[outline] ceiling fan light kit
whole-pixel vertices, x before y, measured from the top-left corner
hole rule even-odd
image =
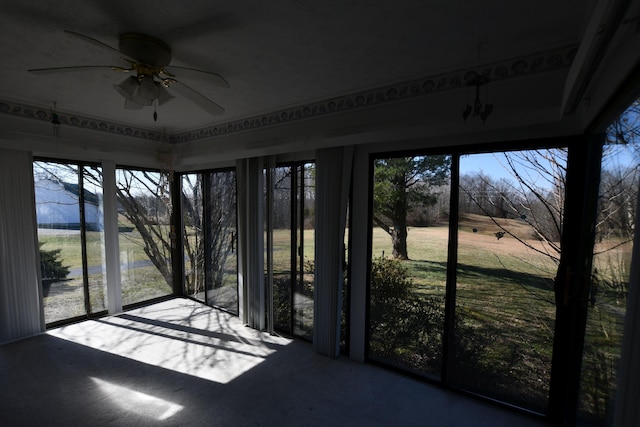
[[[117,53],[120,58],[128,63],[128,67],[116,65],[105,66],[95,65],[87,65],[34,69],[27,70],[36,74],[45,74],[106,69],[121,72],[135,72],[136,76],[129,76],[119,84],[113,85],[115,89],[125,100],[124,109],[138,110],[148,106],[161,105],[175,97],[166,89],[170,87],[184,97],[212,115],[218,115],[224,113],[224,109],[213,101],[196,90],[182,82],[182,78],[173,73],[182,74],[187,78],[197,79],[203,83],[223,87],[229,87],[227,81],[218,74],[201,70],[171,65],[172,73],[165,69],[171,62],[171,50],[167,44],[150,36],[134,33],[127,33],[120,35],[118,49],[114,48],[91,37],[70,31],[64,31],[70,35],[79,38],[112,53]],[[154,110],[154,121],[158,115]]]
[[[130,104],[137,104],[141,107],[150,106],[157,100],[159,106],[174,97],[165,89],[163,84],[154,80],[152,76],[142,75],[138,77],[129,76],[123,82],[118,85],[113,85],[116,91],[125,98],[125,108],[130,109],[140,109]]]
[[[466,121],[468,117],[472,115],[481,119],[483,124],[485,123],[488,117],[493,111],[493,104],[488,104],[488,90],[487,93],[487,102],[483,103],[480,99],[480,87],[489,83],[490,79],[486,76],[477,75],[466,83],[468,87],[475,87],[475,99],[472,107],[468,103],[463,111],[463,120]]]
[[[483,42],[478,43],[477,66],[477,70],[475,74],[471,74],[470,78],[466,79],[468,88],[475,87],[475,99],[473,103],[473,107],[470,105],[468,99],[469,97],[467,89],[467,104],[462,113],[463,121],[466,121],[472,115],[481,119],[483,124],[484,124],[491,113],[493,112],[494,106],[488,102],[488,88],[485,89],[486,101],[484,104],[480,98],[480,87],[489,84],[490,79],[487,75],[483,75],[480,71],[480,53],[483,47]]]

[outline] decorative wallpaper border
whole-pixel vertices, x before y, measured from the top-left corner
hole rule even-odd
[[[274,126],[290,122],[374,106],[465,87],[467,83],[478,75],[478,71],[466,69],[382,87],[367,91],[337,97],[313,103],[276,111],[271,113],[223,123],[212,126],[173,135],[166,135],[159,132],[62,113],[58,113],[61,125],[72,126],[157,141],[167,140],[171,143],[181,143],[266,127]],[[573,45],[550,51],[498,63],[480,66],[480,74],[489,77],[491,81],[496,81],[570,67],[579,46]],[[0,100],[0,113],[41,120],[51,121],[51,110]]]
[[[164,134],[156,131],[133,127],[116,123],[112,123],[82,116],[57,112],[58,119],[61,125],[88,129],[141,138],[156,141],[161,141],[166,139]],[[19,103],[4,100],[0,100],[0,113],[18,116],[33,119],[50,122],[52,121],[53,112],[49,109],[31,106]]]

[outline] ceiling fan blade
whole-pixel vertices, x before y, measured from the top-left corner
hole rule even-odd
[[[174,77],[200,81],[206,83],[228,88],[229,86],[228,82],[220,75],[216,73],[179,66],[172,66],[163,68],[163,73],[170,77]],[[177,76],[173,74],[177,72]]]
[[[132,100],[135,94],[138,84],[137,77],[131,76],[126,78],[123,82],[118,85],[113,85],[114,89],[122,96],[127,100]],[[127,108],[126,105],[125,103],[125,108]]]
[[[100,70],[107,70],[121,71],[126,72],[135,70],[135,68],[125,68],[117,66],[99,65],[92,66],[79,66],[57,67],[46,68],[32,69],[26,71],[36,74],[45,74],[60,73],[81,71]]]
[[[188,86],[183,83],[177,81],[173,83],[169,86],[177,91],[180,94],[194,103],[206,111],[213,115],[218,115],[223,114],[225,110],[220,106],[195,90]]]
[[[126,56],[121,53],[118,49],[111,46],[98,40],[88,36],[68,30],[63,30],[68,34],[72,35],[97,46],[103,49],[108,51],[113,54],[117,54],[119,57]]]
[[[156,82],[159,89],[159,95],[157,99],[158,103],[158,105],[162,105],[168,101],[174,98],[174,96],[169,93],[166,89],[163,84]]]

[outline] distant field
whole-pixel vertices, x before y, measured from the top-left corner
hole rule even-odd
[[[536,275],[555,275],[556,266],[551,259],[527,247],[516,239],[508,235],[499,239],[494,235],[501,229],[487,217],[476,215],[466,215],[460,223],[458,237],[459,242],[458,265],[477,265],[487,269],[503,269]],[[449,235],[448,224],[433,227],[409,227],[407,244],[410,261],[406,262],[410,266],[418,266],[422,262],[438,263],[444,269],[447,258]],[[530,238],[529,227],[521,221],[501,219],[499,223],[515,235],[523,239],[534,248],[544,253],[549,249],[541,242]],[[391,238],[380,228],[373,228],[372,257],[392,256]],[[421,284],[425,277],[418,272],[414,279]],[[431,277],[443,285],[445,277]]]

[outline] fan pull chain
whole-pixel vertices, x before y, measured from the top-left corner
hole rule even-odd
[[[157,121],[157,116],[158,118],[157,111],[157,100],[158,99],[154,100],[154,111],[153,115],[154,121]]]
[[[59,117],[57,113],[57,104],[54,100],[53,104],[53,108],[51,111],[51,121],[53,128],[53,135],[56,137],[60,137],[60,125],[61,123]]]

